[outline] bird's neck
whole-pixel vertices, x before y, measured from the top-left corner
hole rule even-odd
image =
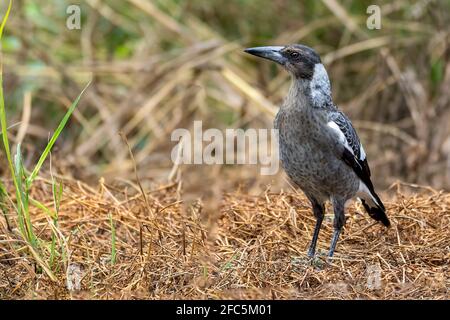
[[[288,94],[287,100],[291,102],[297,102],[289,105],[295,105],[301,108],[327,108],[333,105],[331,91],[331,87],[327,72],[322,64],[316,64],[314,68],[314,73],[312,79],[306,79],[293,77],[291,87]]]
[[[326,70],[322,63],[317,63],[314,68],[314,72],[311,82],[310,80],[309,88],[312,102],[314,107],[321,108],[329,106],[330,103],[332,103],[331,84]]]

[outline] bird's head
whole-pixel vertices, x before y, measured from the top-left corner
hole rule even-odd
[[[299,88],[310,98],[313,106],[318,107],[324,107],[332,105],[330,80],[318,54],[313,49],[304,45],[296,44],[284,46],[272,46],[248,48],[244,52],[273,61],[283,66],[292,76],[294,80],[294,86],[290,88],[296,90]]]
[[[281,65],[296,78],[301,79],[306,79],[311,80],[314,74],[315,64],[322,64],[319,55],[311,48],[304,45],[296,44],[281,46],[269,46],[249,48],[244,50],[247,53],[273,61]]]

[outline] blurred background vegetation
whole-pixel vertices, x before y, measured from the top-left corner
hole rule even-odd
[[[275,65],[248,57],[241,51],[246,46],[303,43],[316,49],[321,55],[331,77],[334,100],[351,118],[366,148],[376,184],[384,189],[397,180],[430,185],[437,188],[450,189],[450,0],[425,0],[421,1],[251,0],[210,1],[198,0],[88,0],[75,2],[64,0],[15,0],[3,43],[3,63],[6,102],[12,142],[21,142],[26,164],[34,162],[47,142],[51,130],[55,128],[71,103],[92,76],[93,82],[57,143],[52,156],[53,166],[61,175],[94,182],[103,176],[108,183],[134,179],[133,165],[126,145],[118,133],[123,132],[128,138],[143,183],[158,183],[167,179],[172,169],[170,133],[177,128],[191,128],[194,120],[203,120],[203,128],[271,128],[274,112],[286,93],[290,82],[288,74]],[[256,166],[226,166],[205,168],[198,165],[182,172],[187,182],[209,188],[212,184],[243,185],[260,191],[268,184],[279,188],[287,185],[283,175],[261,177]],[[77,3],[81,9],[81,30],[70,30],[66,27],[67,7]],[[380,30],[367,30],[367,7],[372,4],[380,5],[382,17]],[[3,0],[0,6],[3,15],[7,4]],[[2,171],[7,167],[2,155]]]

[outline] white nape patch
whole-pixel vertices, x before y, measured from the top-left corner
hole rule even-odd
[[[358,190],[355,196],[365,200],[366,201],[370,204],[375,205],[379,205],[378,203],[371,193],[367,186],[360,180],[359,182],[359,186]]]
[[[324,105],[329,101],[331,101],[331,87],[328,75],[326,70],[322,63],[317,63],[314,67],[314,74],[312,79],[310,83],[310,88],[312,100],[316,107],[320,107]]]
[[[354,155],[353,149],[350,146],[344,134],[340,129],[339,126],[333,121],[331,121],[327,123],[328,126],[333,129],[338,136],[340,142]]]

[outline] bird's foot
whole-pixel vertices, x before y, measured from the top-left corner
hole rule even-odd
[[[328,256],[326,259],[326,263],[329,265],[332,265],[334,261],[333,257],[332,256]]]
[[[308,252],[309,263],[311,266],[317,269],[322,270],[325,265],[325,252],[320,252],[319,250],[319,252],[314,254],[311,256],[310,257]]]
[[[336,257],[333,252],[333,254],[331,254],[329,253],[326,258],[326,263],[331,266],[332,265],[336,266],[336,263],[340,261],[341,256],[342,257],[339,253]]]

